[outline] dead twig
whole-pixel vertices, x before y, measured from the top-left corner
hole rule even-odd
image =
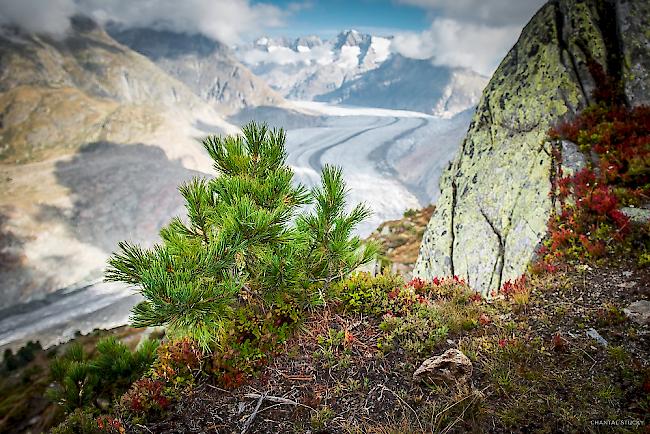
[[[205,383],[205,385],[213,389],[221,391],[226,393],[231,394],[231,391],[226,390],[210,384],[209,383]]]
[[[140,424],[136,424],[136,426],[142,429],[145,429],[147,432],[152,433],[152,432],[149,428],[144,425]]]
[[[468,408],[478,399],[482,396],[484,391],[490,386],[483,388],[479,393],[473,393],[464,397],[463,399],[459,400],[448,406],[436,415],[435,418],[436,419],[444,413],[453,407],[471,397],[472,399],[469,405],[464,408],[460,415],[455,418],[455,420],[442,431],[441,430],[441,434],[445,434],[451,430],[458,422],[462,420]]]
[[[285,378],[289,380],[298,381],[313,381],[314,377],[313,376],[301,375],[289,375],[284,373],[284,372],[277,370],[277,372]]]
[[[256,393],[249,393],[244,395],[244,397],[254,399],[262,398],[271,402],[281,405],[291,405],[304,407],[309,409],[315,412],[316,410],[311,407],[293,400],[286,398],[268,395],[264,395]]]
[[[265,395],[259,395],[258,401],[253,413],[252,413],[246,421],[243,428],[241,432],[241,434],[246,434],[252,423],[257,415],[262,404],[265,398]]]

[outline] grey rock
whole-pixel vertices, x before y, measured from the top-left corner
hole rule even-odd
[[[607,73],[624,81],[628,100],[634,105],[647,101],[650,96],[646,66],[649,47],[647,33],[640,23],[648,14],[648,2],[644,0],[620,0],[612,2],[562,0],[549,2],[541,8],[524,29],[518,41],[502,62],[486,87],[467,134],[455,159],[440,179],[441,194],[434,213],[426,231],[414,275],[426,279],[436,276],[455,275],[464,277],[472,287],[486,295],[525,272],[546,232],[554,201],[551,195],[551,181],[561,163],[567,163],[566,170],[577,170],[586,163],[571,143],[563,143],[563,162],[554,161],[551,144],[547,139],[547,132],[558,120],[577,113],[591,103],[595,81],[586,65],[593,60],[603,66]],[[604,24],[603,16],[616,17],[612,27]],[[618,63],[621,54],[635,61]],[[623,28],[630,32],[619,40]]]
[[[650,325],[650,300],[640,300],[630,304],[628,307],[623,310],[626,315],[633,321],[641,325]]]
[[[587,336],[595,340],[601,345],[607,348],[608,344],[607,340],[602,337],[594,328],[591,328],[586,331]]]
[[[641,224],[645,224],[650,222],[650,209],[630,207],[624,207],[619,210],[628,217],[632,222]]]
[[[563,175],[566,176],[574,174],[587,167],[587,157],[581,152],[576,144],[570,141],[562,140],[561,143],[562,163]]]
[[[468,383],[474,370],[470,359],[457,349],[450,349],[438,356],[432,357],[424,361],[420,367],[416,370],[413,376],[414,380],[419,381],[423,381],[435,384],[439,384],[456,385],[460,386]]]

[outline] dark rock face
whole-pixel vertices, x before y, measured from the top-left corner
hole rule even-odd
[[[598,1],[554,0],[543,6],[524,29],[518,41],[501,63],[484,92],[459,154],[441,180],[441,197],[425,235],[415,273],[422,278],[455,274],[463,277],[478,291],[487,294],[523,273],[545,233],[552,205],[549,195],[552,160],[546,134],[550,126],[563,116],[574,114],[591,103],[597,77],[592,76],[589,65],[597,63],[610,77],[624,81],[626,100],[633,105],[646,103],[650,97],[648,67],[650,48],[647,31],[641,23],[648,23],[650,6],[643,0]]]
[[[123,30],[116,27],[109,27],[108,31],[114,39],[148,58],[170,75],[182,82],[204,100],[214,105],[220,112],[229,114],[248,107],[280,105],[284,99],[272,90],[264,81],[257,77],[235,58],[231,50],[226,45],[198,34],[188,34],[145,28],[127,29]]]

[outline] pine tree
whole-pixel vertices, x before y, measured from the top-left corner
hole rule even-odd
[[[355,226],[370,214],[365,206],[358,206],[349,215],[344,212],[346,191],[340,169],[325,167],[322,174],[322,186],[309,191],[303,186],[293,182],[293,170],[286,164],[285,135],[283,130],[270,130],[264,125],[250,123],[242,129],[243,135],[223,137],[211,136],[202,141],[212,160],[218,176],[209,180],[196,178],[178,188],[186,201],[187,221],[175,217],[161,232],[162,243],[149,250],[124,242],[119,245],[120,250],[110,258],[106,279],[137,285],[145,300],[132,310],[132,324],[137,327],[166,325],[171,333],[191,337],[206,347],[219,343],[228,327],[235,308],[245,301],[257,300],[267,306],[286,296],[308,301],[312,283],[330,281],[369,261],[377,249],[373,245],[363,248],[358,237],[351,236]],[[298,216],[299,209],[316,199],[315,213],[307,216]]]
[[[346,198],[348,194],[343,180],[342,169],[325,164],[321,176],[321,186],[313,188],[310,194],[315,201],[315,211],[311,214],[304,216],[300,216],[297,222],[298,229],[303,233],[307,240],[308,252],[305,258],[310,281],[323,281],[326,288],[334,278],[342,278],[359,266],[369,262],[377,253],[376,245],[372,244],[367,245],[365,249],[361,249],[361,239],[357,236],[352,236],[355,227],[371,215],[370,209],[362,204],[358,204],[349,214],[345,213]]]

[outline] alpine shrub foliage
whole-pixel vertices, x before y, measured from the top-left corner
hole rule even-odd
[[[83,347],[77,343],[71,345],[63,356],[56,359],[50,364],[50,376],[54,383],[53,387],[48,390],[48,396],[55,402],[62,406],[66,412],[71,412],[77,408],[92,407],[99,397],[110,401],[125,392],[133,381],[137,380],[154,362],[158,345],[158,341],[146,340],[138,350],[132,352],[122,343],[113,337],[108,337],[98,342],[94,356],[84,351]]]
[[[365,205],[358,205],[349,213],[345,213],[347,192],[340,169],[329,166],[323,167],[320,186],[310,190],[293,182],[293,170],[286,164],[285,135],[284,130],[269,130],[266,126],[252,122],[244,127],[242,135],[223,137],[209,136],[202,143],[213,160],[218,176],[212,179],[194,179],[178,188],[186,201],[187,221],[175,217],[161,232],[162,243],[149,250],[123,241],[119,246],[120,250],[110,258],[107,279],[137,285],[145,300],[134,308],[131,322],[138,327],[165,325],[172,334],[193,338],[206,348],[220,344],[233,320],[236,308],[254,303],[265,310],[290,298],[305,307],[318,300],[319,291],[335,279],[344,276],[373,257],[378,249],[372,243],[364,246],[352,230],[371,213]],[[312,213],[297,215],[302,208],[312,204]]]

